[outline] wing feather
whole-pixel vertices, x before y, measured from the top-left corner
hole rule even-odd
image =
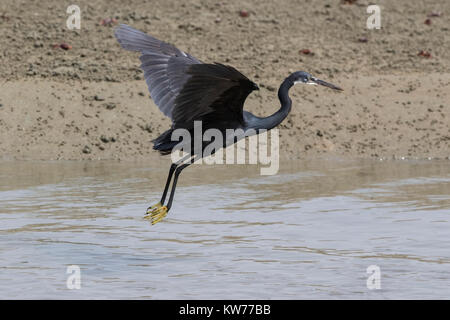
[[[126,25],[122,24],[115,30],[115,36],[122,47],[127,50],[141,52],[140,60],[145,79],[152,98],[162,112],[172,119],[173,127],[184,126],[191,126],[194,120],[201,120],[205,115],[214,114],[224,119],[216,119],[217,121],[231,119],[243,121],[242,111],[244,102],[249,93],[255,89],[255,84],[234,68],[220,64],[206,64],[168,43],[162,41]]]

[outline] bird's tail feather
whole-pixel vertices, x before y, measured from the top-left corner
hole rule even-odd
[[[171,153],[172,150],[178,142],[179,141],[172,141],[171,138],[173,130],[174,129],[169,129],[163,133],[157,138],[153,140],[152,141],[154,145],[153,148],[154,150],[158,150],[161,154],[165,155]]]

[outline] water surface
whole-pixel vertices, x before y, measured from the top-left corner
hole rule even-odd
[[[0,162],[0,298],[98,299],[102,298],[143,299],[297,299],[304,298],[337,299],[450,298],[450,162],[428,161],[420,162],[336,161],[282,162],[278,176],[260,176],[258,166],[194,166],[184,171],[181,176],[173,208],[164,221],[152,227],[143,217],[146,208],[159,200],[168,169],[168,163],[144,164],[112,162]],[[81,289],[69,290],[66,285],[66,268],[71,265],[79,265],[81,272]],[[366,269],[373,264],[381,269],[381,289],[368,290],[366,283],[368,276]]]

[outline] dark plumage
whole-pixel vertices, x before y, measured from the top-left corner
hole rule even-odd
[[[211,128],[233,128],[237,126],[244,127],[245,123],[243,117],[243,105],[246,98],[252,91],[258,88],[256,84],[232,67],[217,63],[213,64],[206,64],[171,45],[125,25],[120,25],[115,34],[122,47],[128,50],[141,52],[141,67],[152,98],[162,112],[172,120],[172,127],[154,140],[154,149],[158,150],[164,154],[170,153],[173,147],[177,142],[171,141],[171,132],[178,128],[193,129],[193,120],[201,120],[204,130]]]
[[[152,98],[162,112],[172,120],[172,127],[154,140],[154,148],[163,154],[169,154],[178,142],[170,140],[174,129],[183,128],[193,133],[194,121],[202,121],[202,131],[212,128],[221,130],[224,134],[223,147],[226,143],[225,129],[231,129],[256,130],[273,128],[283,121],[290,111],[292,103],[288,95],[289,89],[296,83],[317,84],[340,90],[340,88],[318,79],[303,71],[295,72],[283,81],[277,93],[282,107],[270,117],[261,118],[243,110],[244,103],[248,95],[254,90],[259,90],[258,86],[234,68],[219,63],[209,64],[203,62],[169,44],[126,25],[121,24],[115,31],[115,36],[120,44],[124,49],[140,52],[141,67]],[[149,208],[147,213],[151,213],[152,222],[156,223],[164,217],[171,206],[179,173],[197,157],[202,157],[201,152],[192,148],[193,152],[186,162],[172,164],[161,201],[156,205]],[[175,176],[167,206],[163,206],[173,173]]]

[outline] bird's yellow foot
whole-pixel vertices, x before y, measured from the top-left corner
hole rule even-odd
[[[159,222],[167,215],[168,211],[168,210],[167,206],[162,206],[160,207],[155,209],[149,214],[144,217],[144,218],[151,219],[151,221],[152,225],[153,225]]]
[[[158,203],[149,207],[146,212],[146,216],[154,212],[158,209],[162,207],[162,206],[161,202],[158,202]]]

